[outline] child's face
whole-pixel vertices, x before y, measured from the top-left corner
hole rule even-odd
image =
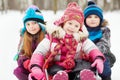
[[[27,31],[31,34],[37,34],[35,33],[39,32],[40,29],[39,24],[35,21],[29,21],[27,22],[26,23],[26,27]]]
[[[90,27],[95,27],[99,26],[100,22],[100,18],[96,15],[89,15],[86,19],[86,24]]]
[[[74,33],[78,32],[80,28],[80,23],[75,20],[70,20],[66,22],[65,23],[63,27],[63,28],[67,34],[72,35]]]

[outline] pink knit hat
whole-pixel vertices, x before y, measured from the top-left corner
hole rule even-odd
[[[69,3],[65,11],[63,16],[58,20],[53,23],[58,26],[62,26],[63,23],[69,20],[74,20],[78,21],[82,26],[84,22],[84,17],[82,9],[81,10],[80,6],[77,6],[79,5],[75,2],[70,2],[72,3]]]

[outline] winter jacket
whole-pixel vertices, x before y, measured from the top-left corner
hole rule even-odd
[[[110,29],[107,27],[101,27],[102,33],[102,38],[98,41],[95,43],[101,52],[104,53],[104,54],[109,52],[111,46],[110,39]]]
[[[21,50],[23,43],[23,38],[24,37],[20,36],[20,40],[18,46],[18,56],[17,61],[18,65],[14,70],[14,72],[13,72],[16,77],[20,80],[28,80],[28,76],[30,72],[28,71],[30,70],[25,69],[23,65],[24,62],[29,59],[29,58],[23,55],[21,51]]]
[[[99,52],[97,55],[96,53],[94,54],[95,53],[91,51],[98,51],[98,48],[94,45],[96,44],[92,43],[88,38],[87,41],[86,39],[82,45],[82,43],[78,43],[76,52],[76,56],[75,59],[76,59],[80,56],[80,52],[81,48],[86,54],[88,54],[91,58],[93,61],[96,57],[97,56],[102,56],[103,57],[101,53]],[[44,56],[48,55],[46,54],[49,50],[50,46],[50,40],[48,38],[44,38],[46,39],[43,39],[42,43],[41,41],[40,43],[36,49],[33,54],[37,54],[35,53],[42,54]],[[51,48],[51,52],[57,44],[56,42],[52,42]],[[60,61],[60,57],[63,55],[59,55],[62,53],[58,53],[60,54],[56,55],[55,60],[56,60]]]
[[[89,61],[94,62],[94,61],[97,57],[101,57],[104,61],[105,60],[104,55],[103,55],[92,41],[88,39],[85,39],[84,42],[79,41],[76,48],[76,52],[75,55],[74,60],[77,59],[79,59],[81,54],[81,51],[85,53],[89,58]],[[30,64],[33,65],[35,64],[36,66],[36,64],[40,66],[41,68],[43,63],[39,64],[38,62],[42,62],[38,60],[40,60],[40,57],[36,57],[34,58],[34,54],[37,54],[42,55],[44,60],[45,60],[45,58],[47,54],[47,53],[50,49],[51,53],[55,48],[55,47],[58,43],[56,42],[59,42],[59,39],[55,37],[55,38],[52,39],[52,43],[49,37],[48,36],[42,40],[37,47],[33,54],[32,59],[35,59],[33,60],[35,61],[32,60]],[[62,50],[60,50],[58,54],[54,57],[54,61],[59,63],[60,61],[61,63],[62,57],[64,57],[65,54],[61,53],[62,52],[66,53],[63,51],[61,51],[65,49],[62,49]],[[59,30],[60,33],[58,34],[64,34],[64,32],[60,31]],[[61,37],[64,38],[64,36]],[[77,37],[76,39],[78,39]]]

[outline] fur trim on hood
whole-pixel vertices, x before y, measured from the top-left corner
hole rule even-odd
[[[102,27],[105,27],[109,25],[108,21],[105,19],[104,19],[102,23]]]
[[[53,24],[46,24],[46,32],[51,35],[55,38],[60,38],[58,39],[63,38],[64,38],[65,34],[66,34],[64,30],[63,31],[63,27],[62,29],[59,25],[59,27],[54,25],[55,24],[51,25]],[[79,33],[74,33],[73,35],[75,39],[79,42],[80,42],[86,39],[87,37],[88,39],[88,32],[85,26],[83,26],[82,29],[82,31],[77,32]]]

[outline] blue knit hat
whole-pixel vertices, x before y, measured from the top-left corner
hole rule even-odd
[[[46,31],[45,30],[44,24],[45,24],[43,16],[38,7],[34,5],[31,6],[26,10],[25,15],[23,18],[23,22],[24,26],[21,33],[23,35],[26,30],[26,22],[29,21],[37,21],[40,26],[40,29],[41,27],[42,31]]]
[[[93,14],[97,15],[101,20],[102,22],[103,20],[103,12],[101,8],[96,5],[93,1],[89,1],[88,4],[88,8],[87,6],[84,10],[84,14],[85,20],[89,15]]]

